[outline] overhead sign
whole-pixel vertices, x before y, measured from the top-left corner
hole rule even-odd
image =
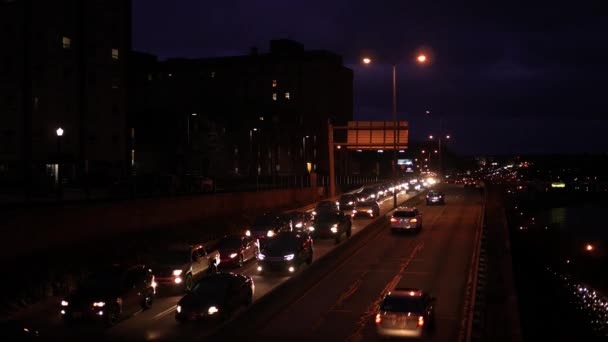
[[[370,150],[391,150],[396,149],[400,150],[408,148],[409,129],[407,121],[399,121],[395,123],[394,121],[349,121],[347,127],[347,146],[349,149]]]
[[[413,161],[410,159],[398,159],[397,162],[398,165],[413,165]]]

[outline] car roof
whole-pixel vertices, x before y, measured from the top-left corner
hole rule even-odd
[[[387,295],[390,296],[399,296],[416,297],[420,298],[425,294],[424,291],[418,288],[410,288],[402,287],[404,288],[399,287],[401,288],[396,288],[388,293]]]
[[[412,212],[418,209],[414,207],[399,207],[394,211],[401,211]]]

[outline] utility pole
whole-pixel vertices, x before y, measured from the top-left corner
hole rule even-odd
[[[329,197],[331,198],[336,195],[335,172],[334,155],[334,147],[333,130],[333,126],[330,119],[328,121],[328,141],[329,163],[329,182],[330,188]]]
[[[396,111],[397,106],[396,85],[396,64],[393,64],[392,72],[393,80],[392,84],[393,86],[393,125],[394,123],[393,132],[393,139],[394,143],[393,150],[393,165],[392,163],[393,178],[396,179],[397,177],[397,117],[397,109]],[[397,191],[393,190],[393,207],[397,209]]]

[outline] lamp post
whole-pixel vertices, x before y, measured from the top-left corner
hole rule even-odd
[[[57,141],[57,170],[56,174],[57,180],[57,198],[60,199],[62,198],[62,186],[61,165],[61,140],[64,133],[64,130],[60,127],[56,129]]]
[[[397,84],[396,75],[396,63],[392,63],[392,84],[393,104],[392,108],[393,130],[393,157],[392,168],[393,178],[398,178],[397,169],[397,132],[398,132],[397,128],[398,124],[397,117],[397,99],[396,82]],[[427,57],[423,54],[419,54],[416,59],[419,64],[423,64],[427,61]],[[393,193],[393,207],[397,209],[397,193],[395,190]],[[372,63],[372,58],[366,57],[362,59],[364,64],[368,65]]]

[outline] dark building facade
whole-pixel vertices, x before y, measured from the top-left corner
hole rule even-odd
[[[126,0],[4,0],[0,2],[0,39],[5,47],[0,52],[0,179],[5,186],[14,185],[34,191],[42,191],[57,181],[57,164],[61,165],[63,183],[86,186],[106,177],[119,177],[128,167],[126,112],[127,108],[127,60],[131,46],[131,2]],[[56,132],[59,127],[64,131],[60,138]]]
[[[353,116],[353,72],[343,65],[341,57],[328,51],[308,51],[299,43],[289,40],[272,40],[269,53],[260,53],[253,48],[248,55],[230,57],[195,59],[172,59],[154,64],[152,56],[135,53],[133,59],[141,61],[132,70],[135,74],[133,84],[148,83],[132,91],[146,100],[133,107],[131,120],[135,125],[135,156],[135,164],[141,172],[173,172],[217,177],[227,175],[236,176],[306,174],[308,163],[321,174],[328,173],[327,123],[330,118],[335,124],[345,124]],[[160,160],[146,152],[163,145],[164,151],[156,156],[164,159]]]

